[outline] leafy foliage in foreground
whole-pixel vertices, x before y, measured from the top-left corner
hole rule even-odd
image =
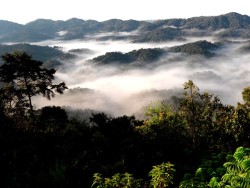
[[[239,147],[239,149],[238,147],[233,155],[228,155],[227,157],[227,161],[224,165],[225,169],[226,167],[226,172],[222,177],[220,182],[217,182],[218,178],[215,177],[211,179],[210,184],[217,185],[212,187],[223,187],[242,188],[246,188],[250,187],[250,148]]]
[[[192,179],[190,174],[188,178],[186,174],[186,179],[180,183],[180,187],[186,188],[191,187],[203,187],[222,188],[226,187],[231,188],[248,188],[250,185],[250,148],[238,147],[233,155],[229,153],[226,157],[226,161],[223,166],[218,167],[218,165],[221,162],[221,158],[221,154],[217,156],[213,156],[211,160],[205,160],[201,166],[197,169],[195,174]],[[218,164],[218,160],[218,158],[220,161]],[[205,164],[209,164],[208,166]]]
[[[173,184],[173,175],[175,171],[174,166],[174,165],[169,162],[167,163],[163,163],[160,165],[153,166],[152,170],[149,173],[150,178],[151,176],[151,180],[150,185],[154,188],[162,188],[167,187],[171,184]]]
[[[120,188],[118,187],[130,188],[141,187],[141,180],[138,180],[133,177],[133,175],[126,172],[127,173],[122,174],[118,173],[114,175],[110,178],[103,178],[101,174],[96,173],[93,175],[94,181],[93,179],[93,183],[91,187],[96,188]]]
[[[174,165],[169,162],[165,163],[161,163],[163,164],[153,166],[152,170],[148,174],[151,178],[150,183],[148,182],[143,181],[142,179],[138,179],[134,178],[132,174],[127,173],[127,172],[123,174],[118,173],[114,175],[110,178],[103,178],[101,174],[97,173],[96,172],[93,176],[93,183],[91,187],[100,188],[117,188],[121,187],[128,188],[137,188],[148,187],[149,185],[154,188],[164,188],[169,186],[167,185],[173,184],[172,179],[173,181],[173,173],[175,172]]]
[[[25,111],[22,119],[5,113],[2,97],[0,107],[0,146],[1,150],[0,161],[2,178],[1,187],[92,187],[99,186],[98,183],[93,184],[93,177],[95,173],[95,182],[116,183],[111,185],[121,187],[130,186],[130,182],[135,182],[134,187],[144,182],[143,187],[194,187],[217,186],[221,183],[231,186],[241,186],[248,185],[249,157],[248,148],[250,147],[249,138],[250,107],[249,88],[245,88],[242,93],[244,102],[239,104],[235,107],[222,104],[218,97],[206,92],[201,93],[198,87],[190,80],[184,84],[184,92],[181,98],[176,97],[176,103],[171,106],[163,101],[149,106],[146,110],[146,119],[142,121],[132,116],[111,117],[103,113],[93,114],[89,121],[82,121],[76,117],[69,119],[66,112],[59,107],[45,107],[35,111],[32,119]],[[224,168],[225,154],[232,152],[240,146],[244,147],[237,150],[238,154],[232,157]],[[171,163],[162,163],[167,161]],[[106,179],[102,177],[110,177]]]

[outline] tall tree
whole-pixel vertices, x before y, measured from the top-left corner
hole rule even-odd
[[[229,105],[223,105],[218,97],[208,93],[209,92],[200,93],[198,87],[190,80],[184,84],[184,91],[183,96],[180,100],[179,113],[185,123],[187,132],[191,136],[194,149],[204,149],[209,147],[210,149],[220,147],[223,139],[227,139],[229,141],[223,143],[225,144],[233,142],[233,133],[232,126],[234,126],[234,122],[231,121],[235,111],[234,107]]]
[[[237,123],[236,130],[237,130],[235,134],[236,137],[239,142],[240,145],[247,147],[249,147],[250,133],[250,87],[247,87],[246,89],[245,87],[242,93],[243,103],[239,103],[237,104],[236,113],[236,117],[235,119]]]
[[[9,108],[18,107],[21,103],[23,107],[27,104],[32,113],[33,107],[31,97],[41,94],[48,99],[55,96],[55,93],[60,93],[61,95],[66,88],[67,88],[64,82],[57,84],[53,84],[52,82],[54,79],[54,75],[56,71],[55,69],[47,69],[42,66],[43,64],[41,61],[33,60],[31,56],[24,52],[16,51],[12,53],[7,53],[2,56],[4,63],[0,68],[0,80],[1,84],[0,88],[3,95],[2,96],[9,104],[13,105]],[[11,95],[13,97],[7,97]]]
[[[245,103],[246,104],[250,106],[250,87],[246,87],[246,89],[245,87],[242,93],[242,96]]]

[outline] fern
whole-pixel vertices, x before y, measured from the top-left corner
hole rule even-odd
[[[250,159],[246,159],[244,160],[243,160],[241,164],[243,169],[249,174],[250,172]]]
[[[227,184],[226,188],[227,187],[231,187],[238,188],[236,187],[243,188],[249,188],[250,186],[250,152],[249,148],[240,147],[238,148],[237,148],[233,156],[233,160],[231,157],[230,160],[230,161],[225,163],[224,166],[225,168],[226,166],[227,171],[225,175],[223,175],[222,180],[223,183]]]
[[[233,156],[234,156],[234,158],[238,161],[236,162],[240,162],[244,160],[245,153],[245,149],[242,147],[240,147],[236,149],[236,151]]]

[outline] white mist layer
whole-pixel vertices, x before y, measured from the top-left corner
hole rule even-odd
[[[37,108],[48,105],[67,106],[78,109],[90,109],[107,112],[115,116],[122,115],[132,115],[142,111],[144,107],[150,103],[150,101],[161,100],[172,96],[166,96],[172,93],[166,90],[171,90],[173,95],[177,93],[173,92],[182,89],[184,83],[191,79],[202,91],[208,91],[216,95],[226,104],[236,105],[237,103],[242,101],[241,97],[241,93],[244,88],[250,85],[250,54],[243,54],[236,51],[242,45],[238,44],[231,45],[217,51],[223,55],[208,59],[194,56],[184,56],[180,54],[168,54],[157,62],[148,66],[132,69],[121,70],[119,67],[111,66],[92,66],[87,60],[107,52],[115,51],[128,52],[136,49],[145,48],[164,48],[182,44],[184,42],[156,43],[143,43],[137,44],[124,41],[110,41],[102,42],[93,40],[83,41],[77,41],[46,41],[39,44],[54,46],[61,46],[66,50],[81,48],[87,48],[94,51],[94,54],[80,54],[79,59],[72,61],[65,61],[63,67],[57,71],[56,76],[58,80],[65,81],[70,90],[66,91],[64,95],[58,95],[50,101],[40,97],[35,97],[34,102]],[[193,41],[198,39],[193,38],[187,41]]]

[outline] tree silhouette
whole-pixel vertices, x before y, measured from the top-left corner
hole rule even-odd
[[[50,100],[51,98],[55,96],[55,93],[60,93],[61,95],[66,88],[67,88],[64,82],[55,85],[51,82],[54,80],[55,69],[47,69],[42,67],[43,63],[41,61],[33,60],[31,56],[24,52],[16,51],[12,53],[7,53],[2,56],[4,63],[0,68],[0,79],[1,87],[0,85],[1,94],[2,100],[6,100],[8,108],[15,108],[19,106],[25,107],[25,106],[29,108],[32,113],[33,107],[31,99],[34,96],[42,94],[45,97]]]

